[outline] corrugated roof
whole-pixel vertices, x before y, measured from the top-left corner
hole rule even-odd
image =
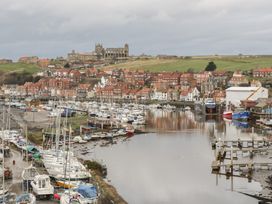
[[[259,88],[261,87],[231,87],[225,90],[228,91],[255,91]]]

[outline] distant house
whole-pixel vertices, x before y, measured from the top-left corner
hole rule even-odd
[[[168,94],[167,89],[158,89],[154,91],[152,96],[151,97],[152,100],[167,100],[168,98]]]
[[[232,77],[228,83],[229,86],[233,87],[244,86],[248,86],[249,84],[249,82],[245,75],[243,75],[240,71],[236,71],[236,73],[235,71]]]
[[[157,75],[157,81],[162,84],[164,84],[171,87],[175,86],[180,84],[180,77],[181,73],[179,72],[162,72]]]
[[[202,84],[200,83],[202,83],[208,80],[208,79],[211,75],[211,73],[209,72],[200,72],[198,73],[194,73],[194,79],[195,79],[198,86]]]
[[[0,59],[0,64],[9,64],[13,62],[11,59]]]
[[[199,100],[200,94],[199,90],[195,87],[193,88],[189,88],[186,90],[182,90],[180,94],[180,100],[183,101],[195,101]]]
[[[226,97],[226,93],[225,90],[215,90],[212,95],[212,97],[216,102],[220,103],[224,102]]]
[[[40,67],[44,68],[48,68],[49,64],[50,64],[50,60],[48,59],[38,59],[37,63]]]
[[[253,77],[272,77],[272,68],[259,68],[261,69],[257,69],[253,70]]]
[[[30,56],[28,57],[23,57],[19,58],[18,62],[28,64],[37,64],[39,60],[40,59],[36,56]]]
[[[153,91],[149,88],[143,87],[145,88],[143,88],[136,93],[137,97],[138,98],[142,100],[149,100],[151,96],[152,92]]]

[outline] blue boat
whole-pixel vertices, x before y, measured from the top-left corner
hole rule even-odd
[[[216,108],[216,104],[214,100],[212,98],[208,98],[207,100],[206,98],[205,104],[206,108],[211,109],[215,109]]]
[[[243,109],[239,109],[235,111],[232,115],[232,119],[235,120],[248,120],[250,116],[250,112]]]
[[[241,128],[249,128],[250,127],[249,123],[244,121],[240,121],[234,120],[233,123],[236,127]]]

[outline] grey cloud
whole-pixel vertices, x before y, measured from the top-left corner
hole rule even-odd
[[[91,51],[96,42],[100,42],[109,47],[122,45],[126,42],[130,43],[132,55],[141,53],[156,54],[165,53],[181,55],[208,54],[238,54],[236,52],[258,54],[270,54],[272,30],[270,26],[272,19],[270,12],[272,2],[268,0],[171,0],[164,1],[158,0],[44,0],[0,0],[0,23],[1,27],[0,38],[0,57],[9,57],[16,58],[22,55],[30,55],[34,54],[45,57],[65,56],[67,52],[73,49],[81,51]]]

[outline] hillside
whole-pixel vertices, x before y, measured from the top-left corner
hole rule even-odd
[[[153,72],[162,71],[187,71],[189,68],[195,71],[200,71],[204,70],[209,61],[214,61],[217,66],[217,70],[235,71],[236,70],[247,70],[264,67],[272,67],[272,57],[251,57],[247,58],[229,57],[224,57],[222,58],[203,58],[181,59],[157,59],[137,60],[131,61],[124,63],[108,66],[105,68],[118,68],[137,69],[141,69],[148,70]]]
[[[13,63],[9,64],[0,64],[0,72],[6,72],[4,73],[13,72],[27,72],[31,74],[33,74],[39,71],[41,69],[36,65],[29,64],[17,63]]]

